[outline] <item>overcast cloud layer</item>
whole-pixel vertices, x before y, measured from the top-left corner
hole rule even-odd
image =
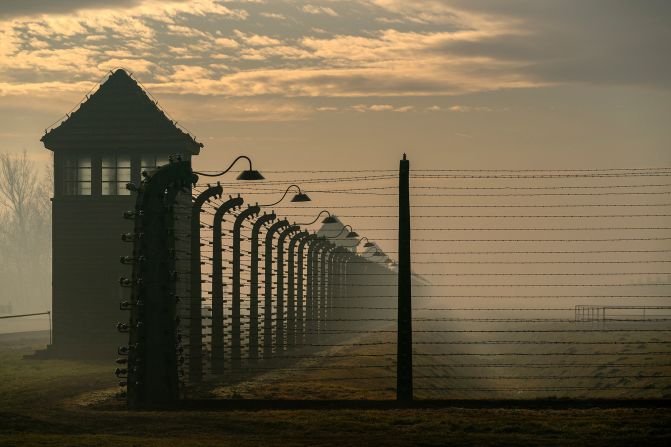
[[[260,1],[197,0],[193,1],[122,0],[99,2],[91,10],[89,1],[51,1],[3,2],[0,11],[0,95],[44,94],[64,90],[82,91],[76,80],[88,83],[110,68],[121,66],[130,69],[156,92],[243,97],[265,95],[325,97],[453,95],[471,92],[572,83],[631,84],[668,89],[671,73],[667,47],[671,39],[669,2],[658,0],[569,0],[557,1],[501,0],[496,2],[477,0],[355,0],[300,2],[288,0]]]
[[[563,162],[589,153],[592,161],[641,158],[666,161],[671,138],[665,121],[671,104],[671,2],[662,0],[129,0],[26,0],[19,2],[0,2],[0,150],[26,149],[43,154],[39,141],[43,129],[68,111],[113,68],[126,67],[175,118],[189,126],[206,145],[234,146],[251,152],[264,147],[301,153],[316,147],[379,155],[390,146],[423,147],[429,156],[449,146],[454,161],[505,159],[556,156]]]

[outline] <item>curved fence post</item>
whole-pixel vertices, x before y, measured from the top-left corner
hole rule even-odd
[[[299,230],[299,226],[293,225],[288,227],[279,233],[277,247],[277,270],[276,274],[277,280],[276,318],[275,331],[275,351],[277,355],[284,351],[285,335],[285,330],[284,326],[285,322],[284,316],[285,312],[284,305],[285,301],[284,284],[284,248],[286,239],[293,233]]]
[[[272,304],[273,272],[273,238],[276,232],[280,231],[281,229],[290,225],[288,221],[285,219],[272,224],[266,233],[265,244],[265,282],[264,317],[264,341],[263,358],[268,359],[272,357]]]
[[[203,204],[212,198],[220,197],[223,193],[222,185],[218,184],[216,186],[210,187],[198,195],[193,201],[191,209],[190,238],[190,256],[191,262],[190,271],[189,338],[189,381],[193,383],[201,382],[202,378],[202,301],[200,233],[200,220]]]
[[[319,319],[318,330],[320,337],[324,333],[326,326],[326,313],[330,291],[330,281],[332,280],[330,260],[332,256],[332,251],[336,246],[328,241],[323,251],[320,260],[320,274],[319,279],[320,283],[319,292],[319,296],[318,321]]]
[[[251,363],[256,362],[259,356],[259,346],[258,342],[259,334],[258,322],[259,314],[258,310],[259,298],[259,235],[262,227],[276,218],[275,212],[268,214],[264,214],[257,219],[252,228],[251,243],[250,287],[249,333],[249,359]]]
[[[297,299],[297,289],[300,288],[301,296],[303,292],[303,264],[303,254],[301,251],[297,266],[296,259],[296,246],[309,236],[309,232],[303,231],[296,234],[291,238],[288,246],[287,271],[287,327],[286,342],[287,350],[294,348],[296,343]],[[299,273],[298,278],[298,285],[296,278],[296,269]]]
[[[307,297],[305,309],[305,333],[309,336],[314,336],[317,332],[317,307],[319,295],[319,250],[327,243],[324,237],[316,237],[309,246],[308,251],[307,284]],[[311,337],[305,337],[306,341]]]
[[[234,222],[233,230],[232,255],[233,282],[232,289],[232,305],[231,316],[232,320],[231,331],[231,366],[233,370],[239,369],[241,365],[241,318],[240,314],[241,300],[241,233],[243,223],[248,219],[260,212],[260,206],[254,205],[239,213]]]
[[[175,272],[174,229],[175,222],[174,209],[176,196],[181,188],[195,184],[197,177],[192,173],[190,162],[170,162],[147,177],[140,186],[135,208],[132,216],[135,220],[134,233],[122,234],[122,240],[133,243],[133,256],[121,258],[133,267],[132,278],[120,278],[121,286],[131,286],[131,300],[121,306],[131,311],[129,324],[120,323],[116,326],[120,332],[129,332],[129,344],[119,348],[119,355],[124,356],[117,363],[126,364],[126,368],[116,368],[117,377],[126,378],[128,405],[132,408],[147,408],[155,405],[175,403],[179,398],[177,314],[175,283],[178,279]]]
[[[308,318],[307,310],[308,308],[307,302],[312,300],[312,271],[311,252],[310,248],[317,240],[317,234],[310,234],[299,243],[297,265],[297,283],[296,306],[296,338],[295,345],[299,346],[305,344],[306,325]],[[307,254],[304,256],[306,246],[308,249]]]
[[[243,199],[239,197],[231,198],[220,205],[215,212],[213,223],[212,284],[211,355],[211,365],[212,373],[216,374],[220,374],[224,372],[225,363],[224,340],[224,313],[223,290],[223,266],[222,253],[223,249],[222,236],[222,222],[225,214],[239,207],[243,204]]]

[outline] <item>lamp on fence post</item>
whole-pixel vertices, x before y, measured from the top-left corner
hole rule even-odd
[[[243,199],[239,197],[231,198],[220,205],[215,212],[212,228],[213,235],[212,250],[212,289],[211,352],[211,366],[213,374],[220,374],[224,372],[224,313],[223,290],[222,229],[222,223],[224,215],[243,204]]]
[[[283,228],[289,226],[289,222],[285,219],[272,225],[266,234],[265,245],[265,282],[264,317],[264,346],[263,357],[268,358],[272,357],[272,247],[272,243],[274,234]],[[299,191],[292,197],[291,202],[298,203],[311,201],[310,197],[302,191],[298,185],[293,184],[288,186],[281,198],[275,202],[269,204],[261,205],[263,207],[270,207],[278,204],[284,200],[291,189],[295,188]]]
[[[243,223],[249,218],[260,213],[260,206],[254,205],[241,212],[235,219],[233,228],[232,255],[233,282],[232,287],[232,304],[231,317],[232,321],[231,328],[231,366],[233,370],[239,369],[241,365],[241,317],[240,313],[241,301],[241,232]]]
[[[283,201],[292,187],[298,189],[298,193],[297,193],[292,197],[291,202],[306,202],[311,201],[310,197],[306,194],[302,192],[300,186],[293,184],[286,188],[286,190],[283,195],[279,200],[275,202],[270,204],[260,205],[264,207],[268,207],[276,205]]]
[[[276,354],[281,354],[284,350],[284,276],[284,247],[286,239],[293,233],[297,232],[301,228],[296,225],[291,225],[280,232],[278,237],[277,248],[277,270],[276,274],[277,284],[276,314],[275,349]]]
[[[364,245],[364,249],[372,247],[376,246],[375,245],[374,243],[370,242],[368,238],[364,236],[365,237],[361,237],[354,246],[356,250],[357,245],[358,247],[365,238],[366,242]]]
[[[305,226],[314,224],[320,218],[322,214],[327,214],[327,217],[321,222],[324,223],[333,223],[338,222],[331,215],[329,211],[327,210],[321,210],[313,221],[305,223],[295,223],[295,225]]]
[[[266,224],[276,219],[275,212],[268,214],[264,214],[256,220],[252,227],[251,238],[251,255],[250,278],[250,301],[249,320],[250,324],[249,331],[249,356],[250,362],[255,363],[258,359],[258,341],[259,333],[258,326],[259,280],[259,235],[262,227]]]
[[[339,233],[333,236],[324,236],[328,239],[336,239],[345,232],[345,230],[349,229],[348,235],[344,237],[347,239],[357,237],[359,236],[356,232],[355,233],[350,225],[344,225],[342,229],[341,229]]]
[[[322,298],[324,302],[320,303],[320,332],[323,331],[328,312],[329,318],[333,305],[333,301],[336,291],[340,289],[336,285],[336,280],[340,285],[341,278],[336,270],[338,268],[336,260],[340,255],[336,252],[329,254],[329,259],[327,264],[328,270],[328,277],[327,281],[328,285],[325,289],[322,286],[322,290],[326,291],[322,293]],[[347,230],[349,230],[344,239],[346,240],[350,240],[359,236],[352,228],[350,225],[344,225],[338,234],[331,236],[326,236],[327,239],[332,240],[336,240]]]
[[[309,236],[309,232],[303,231],[296,234],[291,238],[288,246],[287,273],[287,324],[286,345],[288,350],[294,347],[296,343],[296,307],[297,302],[296,285],[296,246]],[[303,279],[302,268],[303,253],[301,251],[298,267],[300,273],[298,277],[301,283]],[[301,293],[302,295],[302,284],[300,284]]]
[[[250,158],[244,155],[239,156],[230,164],[228,168],[220,172],[214,173],[196,172],[194,173],[203,176],[212,177],[216,177],[221,176],[229,172],[233,167],[240,159],[244,159],[248,161],[249,165],[249,169],[243,171],[238,175],[237,180],[248,181],[253,181],[264,180],[264,176],[258,171],[252,168],[252,162]]]
[[[190,232],[191,250],[190,257],[191,261],[190,302],[189,353],[189,379],[193,384],[202,381],[202,302],[200,240],[200,216],[202,205],[210,198],[222,195],[223,191],[219,183],[214,191],[210,188],[194,199],[191,211],[191,228]],[[249,162],[249,169],[241,172],[236,180],[249,181],[263,180],[265,178],[260,173],[252,168],[252,161],[248,156],[240,155],[232,162],[227,169],[217,173],[193,172],[199,176],[216,177],[227,174],[239,160],[244,159]]]
[[[313,300],[317,295],[317,282],[314,281],[317,270],[314,258],[315,244],[325,239],[313,234],[306,239],[304,244],[299,244],[298,261],[298,270],[297,311],[299,315],[298,325],[300,330],[300,344],[304,343],[305,335],[307,329],[312,327],[313,319],[312,311],[313,309]],[[328,216],[321,221],[325,224],[339,222],[331,214],[328,210],[321,210],[313,220],[309,222],[296,224],[304,226],[311,225],[318,221],[324,213]],[[306,274],[307,280],[305,298],[304,302],[303,261],[304,247],[309,244],[306,260]]]

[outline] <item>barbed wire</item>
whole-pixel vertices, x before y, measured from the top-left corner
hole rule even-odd
[[[519,208],[565,208],[588,207],[666,207],[671,206],[671,203],[649,204],[644,204],[636,203],[634,204],[560,204],[538,205],[499,205],[495,204],[481,205],[463,205],[459,204],[453,205],[442,205],[438,204],[426,205],[410,205],[410,209],[427,208]],[[360,205],[332,205],[328,208],[335,209],[398,209],[397,205],[358,204]],[[323,209],[323,206],[301,205],[281,205],[273,207],[276,209],[294,210],[315,209]]]

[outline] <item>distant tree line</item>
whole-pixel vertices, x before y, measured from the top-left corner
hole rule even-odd
[[[44,167],[29,159],[24,150],[21,154],[0,153],[0,306],[11,304],[13,313],[44,311],[50,309],[51,303],[51,208],[50,201],[53,185],[52,170],[50,166]]]

